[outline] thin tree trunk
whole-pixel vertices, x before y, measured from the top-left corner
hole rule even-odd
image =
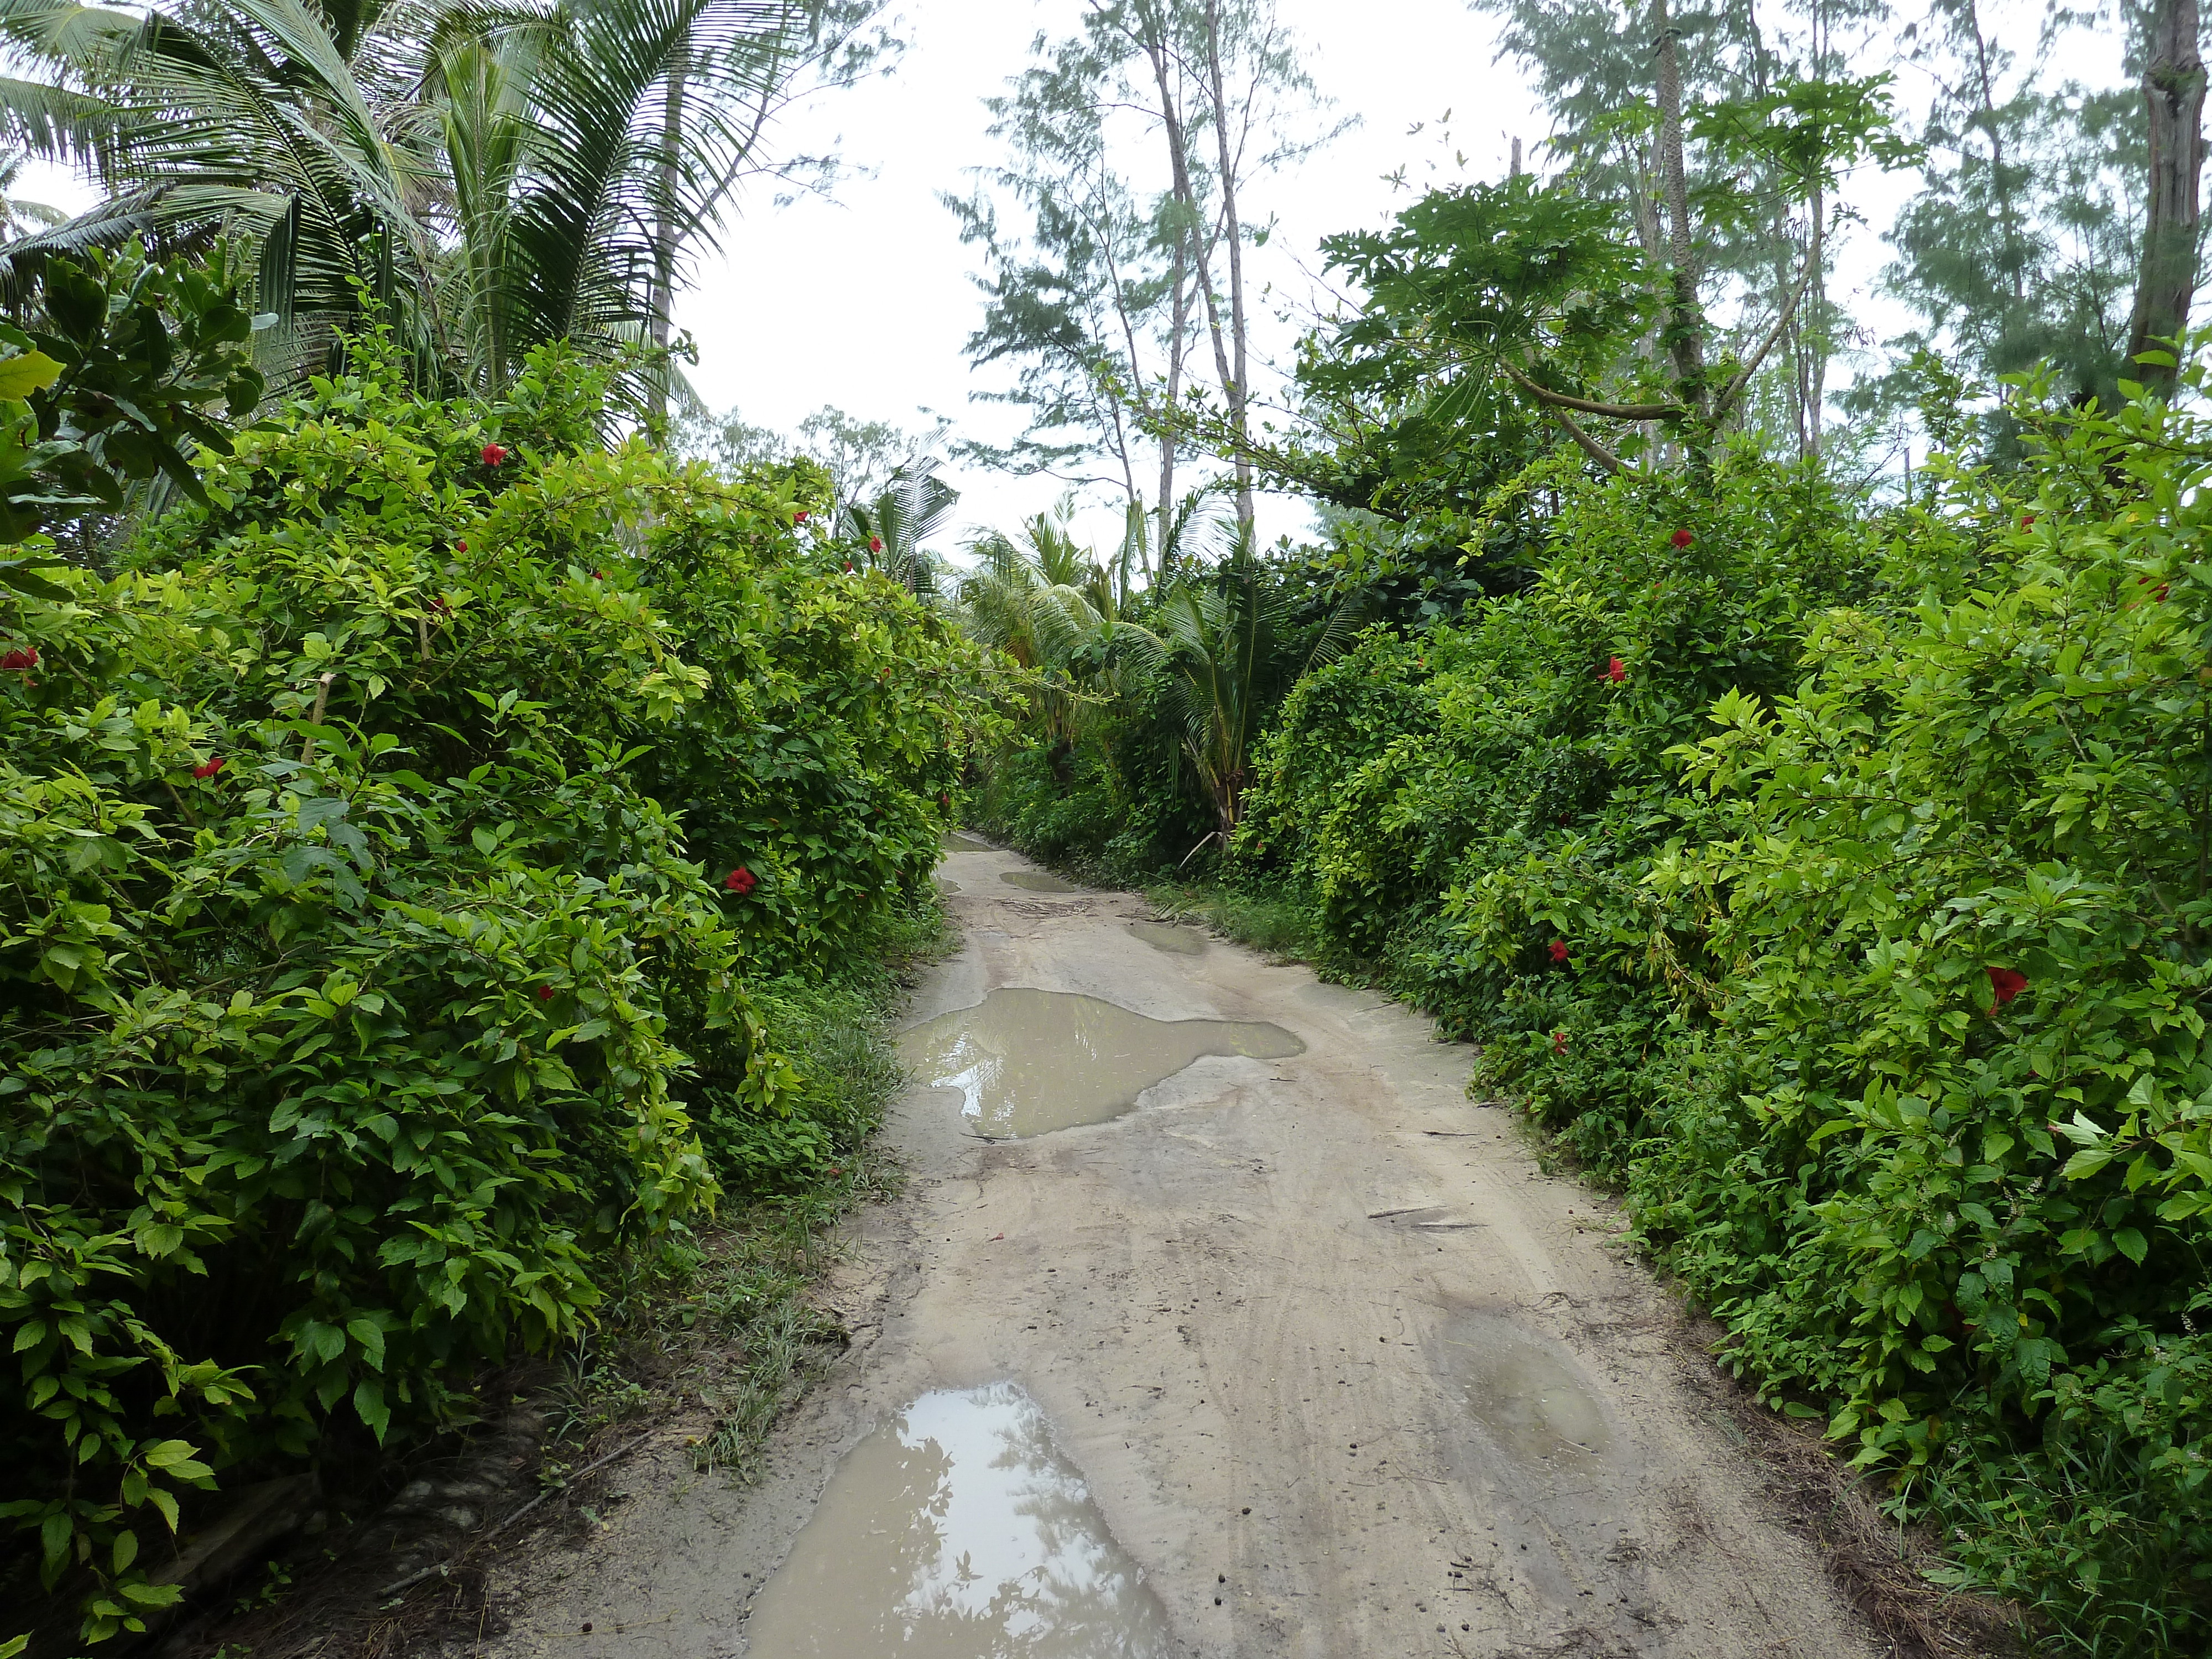
[[[1677,380],[1677,396],[1701,425],[1708,416],[1711,396],[1705,383],[1705,325],[1699,302],[1686,185],[1677,30],[1672,22],[1667,0],[1654,0],[1657,65],[1656,90],[1660,122],[1658,144],[1662,189],[1669,215],[1670,304],[1665,332]],[[1688,436],[1693,452],[1704,449],[1701,437]]]
[[[654,273],[649,330],[653,346],[665,353],[671,342],[674,283],[679,233],[677,220],[685,73],[680,57],[671,66],[665,91],[661,138],[663,152],[658,166],[658,197],[653,246]],[[665,356],[647,385],[648,416],[655,421],[665,419],[667,412],[667,382],[672,369]]]
[[[1973,33],[1978,82],[1981,97],[1980,120],[1990,147],[1993,191],[1998,203],[2000,222],[2003,228],[2005,256],[2008,264],[2013,300],[2018,304],[2025,300],[2025,254],[2011,186],[2008,178],[2005,152],[1994,104],[1994,81],[1990,62],[1988,40],[1980,25],[1978,5],[1970,2],[1966,11]]]
[[[1667,258],[1657,198],[1659,173],[1656,136],[1648,152],[1632,151],[1631,165],[1635,176],[1634,209],[1638,238],[1646,258],[1656,269]],[[1673,448],[1659,422],[1638,422],[1645,443],[1644,468],[1649,471]],[[1663,322],[1654,323],[1638,343],[1638,352],[1645,362],[1656,364],[1660,356]]]
[[[1190,229],[1187,222],[1177,233],[1171,268],[1171,329],[1169,344],[1166,400],[1171,410],[1180,395],[1188,327],[1188,260]],[[1159,438],[1159,489],[1158,507],[1159,530],[1157,549],[1161,574],[1164,578],[1175,508],[1174,487],[1178,447],[1171,429],[1164,428]]]
[[[1254,521],[1253,467],[1246,452],[1249,345],[1242,260],[1242,238],[1237,202],[1237,168],[1231,141],[1220,33],[1218,0],[1206,0],[1206,59],[1219,168],[1218,179],[1229,264],[1231,323],[1234,378],[1224,386],[1231,422],[1239,448],[1236,461],[1239,529],[1249,535]]]
[[[1226,398],[1235,382],[1220,318],[1218,297],[1212,280],[1208,251],[1211,235],[1205,226],[1189,169],[1187,136],[1171,82],[1164,19],[1147,15],[1147,22],[1158,22],[1159,32],[1147,35],[1143,43],[1158,88],[1164,130],[1168,139],[1173,191],[1189,224],[1199,289],[1202,298],[1217,369]]]
[[[2205,150],[2202,125],[2207,78],[2199,48],[2199,15],[2197,0],[2158,0],[2143,86],[2148,118],[2149,154],[2145,232],[2126,356],[2132,377],[2168,396],[2176,383],[2176,368],[2134,362],[2137,356],[2180,335],[2187,325],[2196,284],[2200,214],[2200,180]]]
[[[1806,402],[1808,428],[1808,453],[1816,459],[1821,453],[1826,368],[1828,356],[1827,317],[1825,296],[1825,190],[1817,181],[1811,196],[1809,249],[1812,275],[1805,315],[1808,321],[1806,335],[1810,382]]]

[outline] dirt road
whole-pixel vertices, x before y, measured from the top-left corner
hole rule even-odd
[[[538,1562],[498,1595],[513,1630],[488,1652],[578,1656],[1100,1656],[1346,1659],[1515,1655],[1859,1659],[1878,1646],[1769,1499],[1668,1298],[1625,1255],[1613,1212],[1571,1180],[1545,1178],[1506,1115],[1464,1097],[1468,1058],[1402,1009],[1194,934],[1139,927],[1146,907],[1129,895],[1036,890],[1030,866],[999,851],[953,850],[943,869],[967,943],[921,989],[911,1043],[927,1075],[887,1130],[913,1172],[905,1197],[864,1217],[833,1297],[856,1340],[832,1376],[778,1432],[765,1481],[745,1493],[690,1474],[679,1449],[640,1468],[591,1547]],[[1070,1042],[1136,1079],[1179,1064],[1121,1116],[1029,1134],[1021,1097],[1079,1095],[1075,1117],[1114,1109],[1112,1087],[1051,1086]],[[1006,987],[1097,1000],[1001,995]]]

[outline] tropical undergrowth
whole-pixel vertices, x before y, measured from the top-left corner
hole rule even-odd
[[[543,1480],[556,1484],[609,1431],[685,1395],[704,1401],[714,1420],[696,1445],[699,1464],[749,1480],[769,1430],[799,1393],[842,1351],[848,1334],[812,1300],[821,1273],[838,1258],[836,1224],[857,1205],[893,1194],[901,1175],[871,1140],[905,1079],[894,1044],[893,1019],[905,1001],[914,967],[942,955],[955,940],[933,891],[882,920],[866,943],[820,976],[787,975],[757,987],[754,1000],[769,1040],[803,1081],[788,1118],[775,1121],[779,1138],[799,1151],[778,1164],[741,1146],[738,1159],[755,1175],[753,1184],[669,1244],[569,1357],[556,1397],[571,1403],[548,1449]]]
[[[1875,505],[1844,495],[1815,468],[1721,447],[1709,472],[1597,474],[1571,458],[1540,463],[1500,494],[1543,501],[1527,584],[1429,626],[1380,625],[1299,676],[1265,724],[1230,859],[1165,896],[1196,915],[1301,913],[1305,951],[1327,972],[1385,985],[1480,1048],[1474,1087],[1516,1100],[1596,1178],[1621,1190],[1644,1246],[1727,1330],[1723,1356],[1777,1410],[1818,1420],[1900,1518],[1936,1528],[1953,1580],[2015,1597],[2054,1651],[2197,1652],[2212,1641],[2212,1077],[2203,1050],[2212,951],[2212,568],[2203,561],[2212,426],[2147,400],[2102,415],[2027,384],[2010,397],[2025,460],[1936,459],[1909,501]],[[1138,711],[1109,704],[1090,754],[1001,763],[1002,825],[1051,852],[1050,825],[1092,857],[1176,811],[1114,764]],[[1054,781],[1084,805],[1064,814],[1041,798]]]
[[[398,355],[372,333],[352,343],[349,367],[235,434],[203,433],[198,462],[155,453],[185,499],[126,538],[105,574],[31,535],[0,592],[0,1450],[10,1471],[0,1575],[35,1619],[69,1605],[86,1640],[134,1630],[177,1595],[157,1574],[173,1534],[236,1485],[304,1468],[339,1482],[367,1459],[470,1420],[476,1379],[520,1353],[568,1351],[728,1201],[770,1202],[836,1186],[865,1134],[886,1073],[866,1034],[865,961],[932,908],[929,883],[966,745],[993,726],[993,676],[975,648],[834,540],[826,477],[802,464],[727,481],[615,434],[610,370],[544,347],[496,400],[422,396]],[[15,457],[33,523],[65,496],[42,472],[102,475],[52,392],[12,416],[58,435]],[[100,266],[70,319],[93,336],[164,325],[131,268]],[[18,393],[76,345],[37,333],[18,342]],[[173,353],[143,349],[101,385],[174,379]]]

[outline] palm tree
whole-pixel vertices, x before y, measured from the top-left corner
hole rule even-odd
[[[959,497],[959,491],[940,477],[938,459],[926,455],[894,469],[884,488],[870,502],[848,502],[842,512],[846,534],[868,546],[870,562],[924,600],[934,600],[939,593],[938,561],[922,544],[945,525]]]
[[[1330,611],[1303,658],[1296,656],[1289,634],[1294,613],[1283,589],[1269,580],[1245,526],[1232,530],[1230,555],[1211,575],[1178,581],[1161,603],[1155,621],[1183,747],[1215,817],[1215,827],[1191,853],[1214,841],[1227,848],[1240,821],[1250,746],[1282,690],[1310,667],[1334,659],[1367,613],[1368,591],[1355,588]]]
[[[1021,542],[988,532],[969,543],[980,562],[960,582],[957,617],[972,636],[1006,653],[1034,674],[1030,699],[1042,732],[1054,751],[1063,753],[1076,742],[1099,704],[1124,689],[1129,674],[1157,666],[1164,653],[1160,639],[1150,630],[1118,617],[1110,588],[1103,596],[1097,589],[1105,572],[1068,532],[1065,507],[1059,515],[1040,514],[1024,524]]]
[[[107,192],[104,203],[80,218],[0,251],[15,276],[49,251],[141,237],[157,248],[189,246],[222,234],[246,236],[260,260],[260,306],[276,319],[274,344],[293,365],[312,364],[327,353],[331,331],[357,319],[364,296],[380,304],[415,360],[434,380],[497,391],[533,344],[565,338],[600,356],[661,337],[685,246],[718,225],[736,181],[757,167],[759,135],[804,68],[832,59],[875,0],[180,0],[139,13],[58,0],[0,0],[0,33],[37,77],[0,80],[0,126],[28,153],[88,165]]]
[[[1286,617],[1279,593],[1264,583],[1256,560],[1232,559],[1212,580],[1181,583],[1163,602],[1157,620],[1170,667],[1170,692],[1182,726],[1182,744],[1216,818],[1210,837],[1226,845],[1239,823],[1249,750],[1274,678],[1279,635]]]
[[[70,216],[59,210],[40,203],[25,201],[17,193],[17,185],[29,157],[21,149],[0,149],[0,241],[17,239],[65,222]]]

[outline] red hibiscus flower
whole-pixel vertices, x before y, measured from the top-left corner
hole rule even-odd
[[[468,544],[465,539],[459,539],[455,544],[457,553],[465,554],[468,551]]]
[[[2021,530],[2026,531],[2033,527],[2036,521],[2036,515],[2032,514],[2021,515],[2019,522]]]
[[[1990,1011],[1993,1014],[1997,1008],[2010,1002],[2027,988],[2029,981],[2023,974],[2010,969],[1990,967],[1985,969],[1992,988],[1994,1001]]]
[[[1625,681],[1626,671],[1623,660],[1617,656],[1611,657],[1607,665],[1598,671],[1601,676],[1611,682],[1617,684]]]
[[[1563,1029],[1552,1033],[1553,1048],[1555,1054],[1564,1055],[1567,1048],[1567,1034]]]
[[[0,658],[0,671],[16,672],[27,672],[37,667],[40,660],[38,650],[32,646],[12,649]]]
[[[484,466],[495,469],[502,465],[510,452],[496,442],[485,444],[481,452],[481,457]]]
[[[1552,961],[1558,964],[1565,964],[1569,961],[1570,956],[1569,947],[1564,940],[1554,940],[1550,943],[1547,948]]]
[[[750,894],[757,884],[757,878],[748,868],[742,866],[733,869],[726,876],[724,883],[726,889],[741,896]]]
[[[868,544],[868,549],[871,553],[880,553],[883,550],[883,542],[879,537],[872,537]]]
[[[799,510],[795,513],[793,520],[794,524],[803,524],[808,521],[810,514],[806,510]]]
[[[1674,532],[1670,538],[1671,545],[1679,550],[1689,548],[1693,543],[1693,534],[1685,527]]]
[[[195,767],[191,775],[197,780],[204,781],[212,777],[222,769],[226,763],[223,757],[216,756]]]
[[[553,988],[549,985],[543,985],[538,988],[537,994],[541,1001],[550,1001],[555,998],[556,993]]]

